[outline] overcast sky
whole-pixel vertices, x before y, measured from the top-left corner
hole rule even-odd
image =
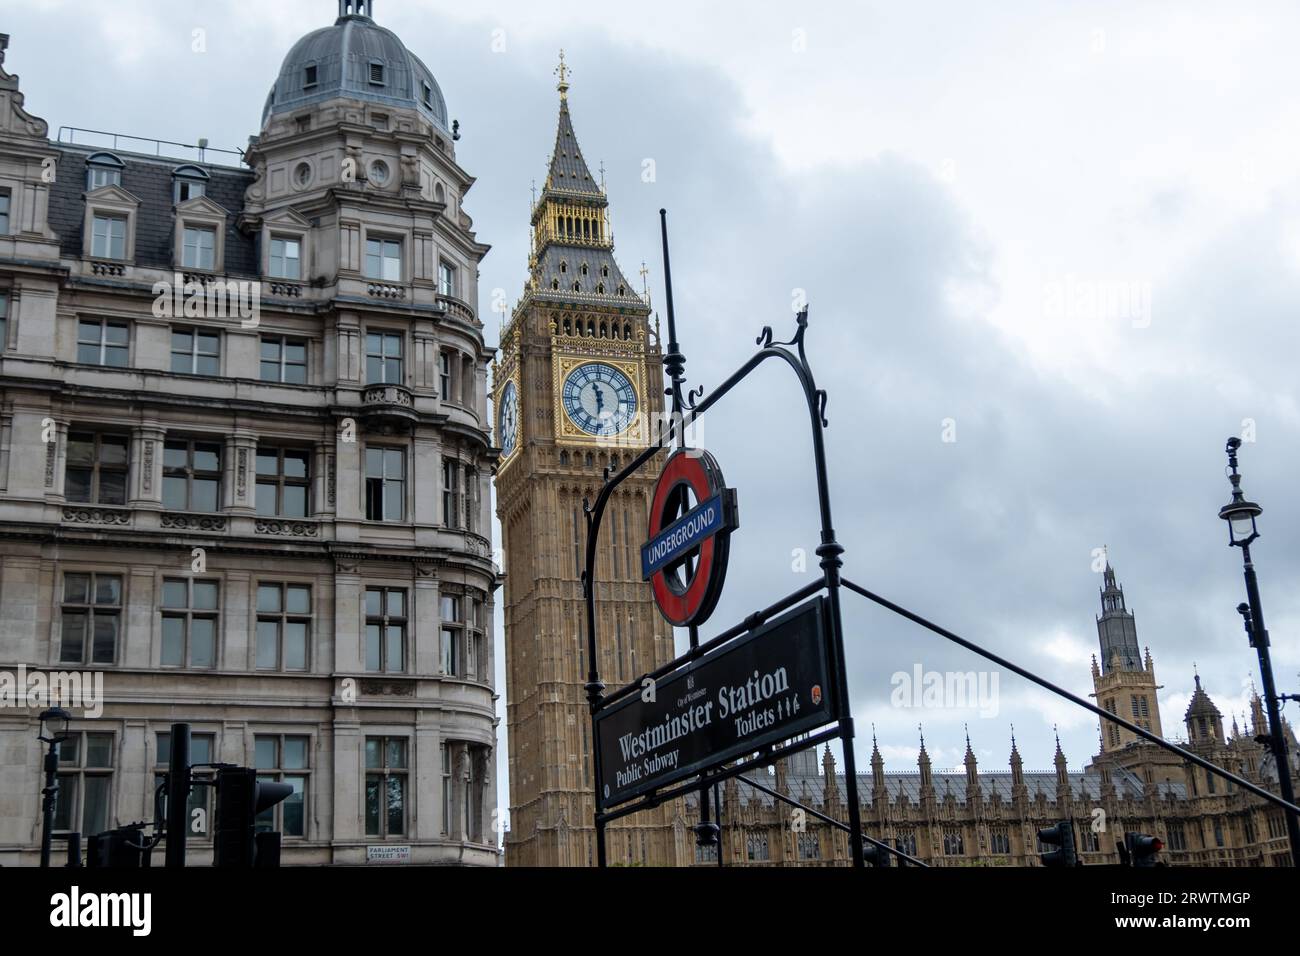
[[[1300,513],[1294,492],[1300,467],[1300,175],[1294,45],[1300,11],[1286,4],[1108,3],[728,3],[376,2],[375,15],[431,67],[463,132],[457,159],[479,180],[464,203],[492,252],[483,265],[481,310],[495,346],[492,289],[517,299],[525,274],[530,183],[544,179],[557,114],[553,70],[561,45],[572,68],[571,110],[585,156],[606,168],[619,261],[630,277],[648,260],[655,305],[663,301],[656,210],[670,209],[678,316],[690,383],[711,387],[747,358],[762,325],[786,338],[797,289],[810,298],[809,358],[830,399],[828,440],[835,518],[849,577],[1086,695],[1099,609],[1094,549],[1108,548],[1157,669],[1166,736],[1180,735],[1195,665],[1227,720],[1244,710],[1255,663],[1234,608],[1244,598],[1239,561],[1215,512],[1228,499],[1223,440],[1254,422],[1241,456],[1247,494],[1265,506],[1256,556],[1281,690],[1300,693]],[[53,134],[64,124],[236,148],[258,131],[264,98],[291,43],[336,16],[334,0],[85,3],[34,0],[8,9],[0,29],[12,34],[7,66]],[[889,770],[914,769],[920,722],[936,769],[960,765],[965,723],[983,769],[1006,770],[1012,722],[1028,770],[1051,768],[1054,724],[1073,770],[1098,749],[1094,717],[1002,673],[997,711],[892,707],[891,676],[900,671],[984,671],[981,660],[850,595],[845,597],[849,679],[864,765],[874,723]],[[817,523],[806,423],[792,378],[771,366],[708,417],[703,437],[740,493],[741,520],[727,589],[706,635],[810,580],[792,569],[795,549],[816,547]],[[194,52],[194,30],[205,29],[206,52]]]

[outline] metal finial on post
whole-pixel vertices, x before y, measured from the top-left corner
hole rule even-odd
[[[682,408],[682,385],[684,378],[685,356],[680,352],[676,329],[672,282],[667,227],[667,209],[660,209],[666,304],[669,341],[663,363],[671,382],[671,387],[665,391],[672,399],[672,411],[674,419],[681,415]]]

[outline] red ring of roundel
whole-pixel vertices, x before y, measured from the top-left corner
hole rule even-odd
[[[709,591],[715,565],[715,548],[716,536],[710,536],[700,547],[695,573],[683,594],[677,595],[669,585],[662,568],[651,576],[652,591],[657,604],[666,619],[675,626],[688,626],[699,612]],[[722,489],[711,482],[709,472],[700,456],[678,451],[667,463],[658,481],[650,513],[649,535],[651,539],[663,529],[662,518],[666,498],[671,491],[682,484],[687,484],[695,494],[697,503],[704,501]]]

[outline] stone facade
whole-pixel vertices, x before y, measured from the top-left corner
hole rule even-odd
[[[0,668],[102,674],[105,701],[99,717],[73,707],[72,740],[63,746],[58,832],[92,832],[153,817],[153,792],[172,721],[192,724],[196,761],[253,766],[298,788],[269,822],[284,832],[284,864],[361,864],[380,859],[497,865],[492,610],[500,575],[492,560],[488,480],[494,465],[486,398],[488,351],[477,315],[477,265],[486,252],[461,204],[474,180],[458,164],[441,92],[423,64],[369,17],[369,3],[344,3],[336,24],[310,33],[284,60],[259,132],[235,166],[209,161],[203,150],[179,158],[51,141],[45,122],[30,116],[0,51],[0,365]],[[0,865],[34,863],[40,842],[40,748],[35,709],[0,709]],[[210,798],[196,790],[190,863],[211,859]]]

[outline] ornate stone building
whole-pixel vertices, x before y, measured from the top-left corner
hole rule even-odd
[[[888,771],[874,739],[869,772],[858,775],[865,831],[935,866],[1021,866],[1038,864],[1037,830],[1068,818],[1074,821],[1077,847],[1084,864],[1119,863],[1115,842],[1130,830],[1158,836],[1166,845],[1161,859],[1172,865],[1225,866],[1291,866],[1282,811],[1126,731],[1114,736],[1109,722],[1100,728],[1100,751],[1081,772],[1070,772],[1058,739],[1052,771],[1026,772],[1013,735],[1007,771],[981,771],[968,736],[961,770],[934,771],[922,735],[916,771]],[[724,865],[848,865],[847,836],[809,817],[800,831],[791,808],[748,786],[733,781],[723,786],[721,851]],[[1151,653],[1139,654],[1133,617],[1109,565],[1105,570],[1098,630],[1104,669],[1093,664],[1094,694],[1104,707],[1158,733],[1163,733]],[[1269,732],[1261,699],[1253,696],[1248,728],[1233,720],[1230,734],[1197,675],[1193,696],[1183,719],[1185,737],[1175,742],[1225,768],[1276,792],[1277,772],[1270,750],[1259,738]],[[843,774],[837,774],[832,754],[807,751],[776,767],[766,783],[838,820],[846,820]],[[1284,725],[1295,779],[1300,780],[1300,749],[1290,725]],[[696,865],[718,865],[716,852],[696,847]]]
[[[49,139],[47,124],[26,111],[16,75],[0,73],[0,666],[102,675],[105,703],[97,718],[74,706],[73,737],[62,749],[56,831],[90,833],[153,817],[154,779],[167,760],[169,723],[192,723],[194,761],[244,764],[295,788],[264,822],[283,831],[285,864],[361,864],[382,859],[496,865],[492,618],[498,572],[491,561],[489,479],[495,460],[486,408],[487,351],[477,313],[477,265],[486,252],[463,205],[474,179],[456,163],[456,131],[434,75],[396,36],[373,21],[369,0],[340,0],[338,20],[303,37],[286,56],[267,99],[261,130],[241,156],[120,139],[115,146]],[[34,709],[0,709],[0,864],[33,863],[40,843],[40,753]],[[189,861],[211,859],[204,813],[195,814]],[[211,812],[211,795],[196,789],[193,808]]]
[[[547,180],[532,213],[532,244],[526,288],[503,334],[493,382],[501,459],[495,486],[505,554],[505,638],[511,814],[505,852],[507,865],[593,865],[595,856],[586,648],[581,580],[586,538],[583,501],[596,499],[606,468],[614,470],[644,448],[652,418],[663,412],[662,352],[656,331],[649,327],[650,306],[634,290],[614,259],[604,186],[594,180],[575,137],[568,104],[567,69],[561,61],[558,129]],[[601,678],[610,688],[623,685],[674,657],[672,633],[640,577],[639,551],[657,470],[648,467],[621,486],[606,510],[596,572],[602,642]],[[660,866],[690,858],[692,836],[674,808],[664,808],[611,826],[607,844],[610,861]]]

